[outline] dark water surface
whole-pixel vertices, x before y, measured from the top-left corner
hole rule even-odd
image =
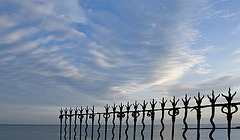
[[[57,125],[14,125],[0,124],[0,140],[59,140],[59,126]],[[227,129],[216,129],[216,130],[213,135],[214,139],[217,140],[227,140]],[[182,129],[183,125],[176,125],[175,128],[175,140],[182,140],[182,134],[183,130]],[[164,139],[169,140],[171,139],[171,125],[166,125],[163,133],[164,137]],[[186,134],[188,140],[196,140],[196,129],[188,129],[187,133]],[[231,132],[231,140],[240,140],[240,129],[232,129]],[[211,129],[201,129],[201,140],[209,140],[209,136],[208,136]],[[161,129],[161,125],[158,125],[154,126],[154,139],[160,139],[160,137],[159,133]],[[145,129],[144,133],[145,139],[146,140],[150,139],[150,126],[146,126]],[[140,133],[142,128],[141,124],[137,126],[136,137],[137,140],[141,140],[142,138]],[[132,140],[133,138],[133,126],[130,126],[129,129],[128,133],[129,137],[128,139]],[[112,126],[108,125],[108,139],[110,140],[112,137]],[[114,132],[115,134],[115,139],[118,139],[119,131],[119,126],[116,125]],[[91,126],[88,126],[87,132],[88,131],[87,139],[91,139]],[[100,140],[104,139],[104,126],[101,126],[100,133],[101,131],[101,135]],[[125,130],[126,126],[122,126],[122,140],[126,139],[125,138]],[[94,126],[94,139],[98,138],[97,137],[97,131],[98,126]],[[85,139],[85,128],[83,125],[82,132],[82,139]],[[202,125],[201,127],[211,128],[211,125]],[[74,126],[72,126],[72,140],[74,140],[73,136],[74,132]],[[217,127],[226,127],[226,125],[217,125]],[[78,134],[79,134],[79,129],[77,126],[76,130]],[[195,127],[195,125],[189,125],[189,127]],[[235,127],[238,125],[234,124],[231,126]],[[69,139],[69,137],[67,134],[66,138]],[[79,139],[79,135],[76,138],[77,139]],[[63,140],[64,140],[64,134],[63,136]]]

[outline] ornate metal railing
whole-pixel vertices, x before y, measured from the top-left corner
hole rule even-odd
[[[160,139],[164,139],[163,133],[165,129],[164,119],[166,110],[171,119],[171,139],[173,140],[175,135],[175,124],[176,118],[179,114],[181,109],[183,112],[183,119],[182,121],[184,126],[182,134],[182,139],[187,140],[186,133],[189,128],[187,121],[189,110],[193,111],[194,109],[196,112],[196,121],[197,140],[200,140],[200,128],[202,112],[203,108],[211,108],[211,115],[210,120],[211,126],[211,130],[209,134],[209,139],[214,140],[213,135],[216,129],[215,122],[214,124],[215,110],[217,108],[221,108],[221,112],[225,114],[227,119],[227,131],[226,133],[229,140],[231,139],[231,125],[233,114],[237,112],[240,102],[234,102],[233,98],[237,93],[231,94],[231,90],[229,87],[228,95],[221,94],[226,99],[226,103],[216,103],[216,102],[220,95],[215,96],[212,90],[212,96],[207,96],[210,104],[206,105],[202,105],[202,103],[204,96],[201,96],[198,92],[198,97],[194,97],[196,104],[195,106],[189,106],[189,102],[191,98],[186,95],[182,100],[184,106],[180,107],[177,107],[179,100],[174,97],[170,102],[172,107],[169,108],[165,107],[167,102],[164,98],[159,102],[161,108],[155,108],[158,102],[153,99],[149,104],[151,105],[149,107],[147,102],[143,101],[143,105],[136,102],[132,104],[127,103],[126,105],[120,104],[119,106],[115,105],[111,106],[108,105],[104,106],[105,111],[101,113],[96,113],[94,107],[90,108],[88,107],[84,108],[68,109],[61,109],[59,118],[60,120],[60,140],[72,140],[91,139],[91,140],[95,139],[99,140],[100,138],[105,140],[110,139],[130,139],[129,134],[130,130],[130,118],[132,124],[131,126],[133,130],[131,131],[132,139],[136,140],[137,126],[137,120],[141,117],[141,127],[140,134],[142,140],[147,139],[154,140],[154,132],[159,131]],[[146,138],[144,134],[145,128],[146,114],[150,119],[150,138]],[[161,130],[155,130],[154,125],[157,111],[161,113],[160,121],[161,125]],[[116,116],[118,120],[118,125],[116,125]],[[104,123],[104,128],[102,128],[101,123]],[[116,127],[118,127],[118,133],[116,133]],[[126,132],[122,132],[124,128]],[[113,121],[109,122],[110,118]],[[126,136],[123,138],[124,134]],[[97,122],[94,120],[97,119]],[[123,122],[125,119],[125,123]]]

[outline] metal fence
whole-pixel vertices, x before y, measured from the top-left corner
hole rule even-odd
[[[232,94],[230,87],[227,95],[222,94],[222,97],[227,101],[224,103],[218,103],[216,102],[220,95],[215,96],[213,90],[211,96],[206,95],[210,103],[206,105],[202,105],[202,102],[205,96],[201,96],[199,92],[197,97],[194,96],[195,101],[196,105],[192,106],[189,106],[189,102],[191,98],[186,95],[182,100],[184,106],[178,107],[177,105],[180,100],[173,97],[172,101],[170,99],[171,107],[167,108],[165,106],[167,102],[164,98],[159,102],[153,99],[149,104],[145,101],[141,104],[136,102],[132,104],[127,103],[126,105],[121,104],[117,106],[118,105],[109,106],[108,103],[105,107],[105,111],[100,113],[95,111],[94,106],[92,108],[86,107],[87,108],[66,109],[61,109],[59,118],[60,120],[60,140],[64,140],[89,139],[93,140],[94,139],[105,139],[103,140],[112,139],[110,140],[117,139],[131,139],[135,140],[137,131],[137,120],[139,119],[141,122],[141,128],[140,132],[142,140],[147,139],[154,140],[154,131],[159,131],[160,139],[164,139],[163,133],[165,129],[164,119],[166,111],[170,117],[171,123],[171,139],[173,140],[175,135],[175,124],[176,118],[179,114],[181,109],[183,116],[182,122],[184,126],[181,136],[185,140],[187,139],[186,134],[187,130],[190,129],[187,122],[187,118],[189,113],[188,111],[196,111],[196,124],[197,140],[200,140],[200,126],[201,122],[202,110],[204,108],[210,108],[211,112],[210,122],[211,124],[211,130],[209,134],[209,139],[213,140],[213,133],[215,132],[216,128],[214,121],[215,113],[215,109],[220,108],[221,112],[225,114],[227,119],[227,128],[226,126],[227,131],[226,134],[229,140],[231,139],[231,125],[233,114],[238,111],[239,101],[235,102],[234,103],[233,98],[236,94],[236,92]],[[149,116],[150,133],[148,138],[144,135],[146,119]],[[156,121],[156,113],[159,113],[160,115],[161,130],[155,130],[154,128]],[[129,138],[130,124],[131,122],[131,131],[133,134]],[[156,104],[160,104],[160,108],[156,108]],[[116,126],[118,131],[116,133]]]

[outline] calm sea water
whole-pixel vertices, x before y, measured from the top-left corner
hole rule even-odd
[[[1,124],[0,127],[0,140],[59,140],[59,126],[57,125],[16,125],[10,124],[12,125]],[[214,139],[219,140],[227,140],[227,130],[225,129],[217,129],[214,133]],[[182,140],[182,134],[183,130],[182,129],[183,125],[176,125],[175,128],[175,140]],[[163,133],[164,137],[164,139],[168,140],[171,139],[171,127],[170,125],[166,125]],[[196,130],[194,129],[189,129],[186,134],[188,140],[196,140]],[[232,129],[231,134],[231,140],[239,140],[240,138],[240,129]],[[201,129],[201,140],[209,140],[208,136],[211,129]],[[154,139],[160,139],[159,132],[161,130],[161,126],[157,125],[158,126],[154,126]],[[145,128],[144,135],[146,140],[150,139],[150,126],[146,126]],[[137,140],[142,140],[141,136],[140,131],[141,133],[142,126],[138,125],[140,126],[137,126],[136,137]],[[128,132],[129,136],[129,140],[133,138],[133,126],[130,126]],[[112,137],[112,126],[108,126],[108,138],[106,139],[111,139]],[[91,139],[91,126],[89,126],[87,130],[88,132],[87,139]],[[104,126],[101,126],[100,133],[101,131],[101,135],[100,139],[104,139]],[[115,128],[115,139],[118,139],[119,130],[117,125]],[[125,139],[125,130],[126,126],[122,126],[122,139]],[[85,127],[83,126],[82,130],[83,134],[82,138],[85,139]],[[200,127],[211,127],[211,125],[203,125]],[[97,131],[96,130],[94,134],[95,140],[97,136]],[[226,127],[226,125],[217,125],[217,127]],[[94,126],[95,131],[99,126]],[[195,127],[195,125],[190,125],[190,127]],[[79,132],[79,128],[76,128],[77,132]],[[74,130],[74,127],[72,127],[72,131]],[[234,125],[233,123],[233,126],[237,126],[236,124]],[[72,138],[74,133],[72,132]],[[67,139],[69,139],[68,136],[67,134]],[[78,135],[76,138],[79,139]],[[63,140],[64,140],[64,134],[63,136]]]

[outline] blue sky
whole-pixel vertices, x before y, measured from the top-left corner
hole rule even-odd
[[[195,1],[189,0],[165,0],[161,1],[155,0],[150,1],[136,0],[131,1],[107,0],[90,0],[86,1],[68,0],[20,0],[0,0],[0,105],[1,116],[0,123],[57,123],[58,110],[62,107],[69,107],[90,106],[94,104],[101,107],[106,104],[138,101],[164,98],[169,99],[173,96],[181,98],[186,94],[193,96],[200,92],[207,96],[213,89],[217,93],[227,93],[229,86],[234,91],[240,92],[240,17],[239,0],[199,0]],[[240,101],[240,96],[236,95],[235,101]]]

